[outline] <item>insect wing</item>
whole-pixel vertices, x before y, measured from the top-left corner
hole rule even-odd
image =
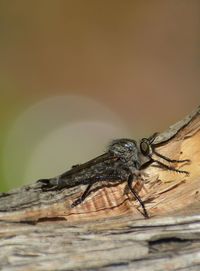
[[[72,167],[73,168],[64,173],[59,176],[61,178],[68,178],[73,176],[79,174],[84,171],[91,171],[94,166],[100,165],[106,162],[106,161],[110,161],[115,160],[115,157],[110,153],[108,152],[95,158],[85,163]]]

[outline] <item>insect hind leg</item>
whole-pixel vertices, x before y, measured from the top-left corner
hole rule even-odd
[[[72,203],[71,207],[73,208],[82,203],[90,193],[90,190],[93,184],[92,182],[91,184],[89,184],[81,196]]]
[[[121,179],[121,177],[116,175],[112,175],[108,176],[96,176],[86,181],[89,182],[90,180],[90,182],[85,190],[81,196],[72,203],[71,207],[73,208],[80,204],[87,198],[91,191],[91,188],[94,183],[98,181],[116,181]]]

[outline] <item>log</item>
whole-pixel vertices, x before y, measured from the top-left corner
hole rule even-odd
[[[135,183],[135,187],[142,199],[150,216],[149,220],[143,217],[140,205],[132,197],[126,189],[126,183],[121,183],[110,187],[105,183],[98,183],[87,199],[80,205],[72,209],[71,205],[84,190],[84,185],[77,186],[72,188],[45,192],[41,190],[41,184],[36,182],[0,195],[0,270],[7,270],[181,270],[200,270],[200,124],[200,106],[185,118],[172,126],[166,131],[158,135],[155,140],[156,151],[173,159],[190,159],[191,163],[176,163],[175,168],[182,170],[189,171],[190,175],[180,174],[162,169],[153,164],[143,170],[143,179]]]

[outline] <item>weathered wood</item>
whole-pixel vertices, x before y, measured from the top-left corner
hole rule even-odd
[[[194,123],[196,119],[197,121],[197,127],[199,124],[199,120],[198,119],[200,112],[200,105],[198,108],[194,110],[191,114],[187,115],[184,119],[170,126],[168,130],[164,132],[159,134],[154,142],[157,144],[163,144],[175,137],[177,138],[178,134],[180,133],[187,127],[188,130],[188,125],[190,125],[191,124],[194,128],[195,131],[195,127]],[[184,134],[187,135],[187,133]]]
[[[0,225],[0,262],[1,270],[11,271],[24,270],[121,270],[199,270],[200,260],[200,215],[196,216],[185,217],[167,217],[160,219],[154,219],[135,221],[129,215],[122,218],[105,219],[85,223],[51,222],[38,223],[35,225],[29,225],[21,223],[11,223],[1,222]]]
[[[139,179],[136,187],[145,203],[151,218],[146,220],[140,213],[141,209],[137,202],[132,199],[131,195],[127,194],[125,184],[100,189],[96,188],[82,205],[72,209],[71,204],[82,192],[85,187],[81,186],[59,191],[42,192],[39,184],[35,183],[9,192],[0,194],[0,266],[2,270],[120,270],[200,270],[200,125],[200,107],[183,120],[156,138],[157,151],[174,159],[192,159],[190,164],[176,164],[176,167],[190,172],[190,176],[174,173],[158,168],[153,165],[144,171],[145,179],[142,184]]]

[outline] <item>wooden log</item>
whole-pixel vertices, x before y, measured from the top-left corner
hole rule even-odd
[[[56,191],[43,192],[38,182],[8,192],[0,194],[0,270],[114,270],[200,270],[200,106],[193,112],[181,121],[171,127],[165,132],[158,135],[155,141],[157,151],[173,159],[190,159],[191,163],[176,163],[176,168],[189,171],[190,175],[179,174],[159,168],[154,163],[142,172],[145,177],[143,181],[139,180],[135,185],[146,206],[151,219],[146,219],[141,215],[142,210],[139,205],[126,190],[126,184],[120,184],[110,187],[104,187],[105,183],[99,183],[84,203],[72,209],[71,204],[82,192],[85,186],[78,186],[73,188]]]

